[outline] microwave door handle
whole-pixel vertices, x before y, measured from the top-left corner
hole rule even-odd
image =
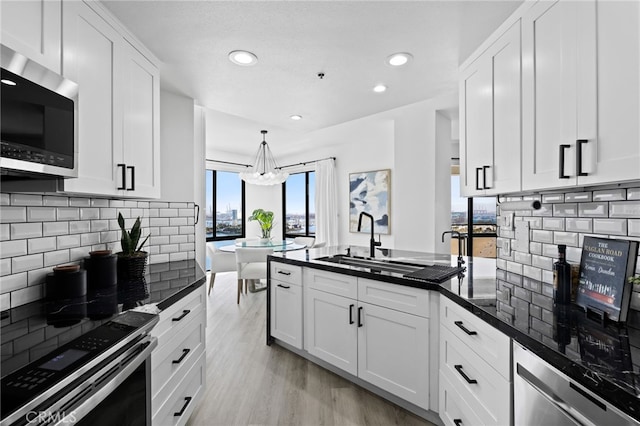
[[[116,165],[118,166],[116,167],[121,168],[121,172],[122,186],[117,187],[117,190],[125,190],[126,188],[126,164],[120,163]]]
[[[126,166],[128,167],[126,168],[131,170],[131,186],[125,190],[130,191],[134,191],[135,189],[135,166]]]

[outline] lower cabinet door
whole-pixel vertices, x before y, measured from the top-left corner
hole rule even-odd
[[[365,303],[360,303],[357,316],[358,334],[358,376],[374,385],[425,409],[429,409],[429,319]]]
[[[306,289],[305,318],[305,347],[310,354],[331,364],[353,375],[357,374],[358,370],[357,365],[358,335],[356,322],[357,310],[357,302],[352,299],[327,293],[313,289]]]
[[[270,289],[271,293],[270,321],[271,325],[271,335],[299,349],[303,348],[302,333],[302,306],[303,302],[302,297],[302,286],[272,280]]]
[[[454,388],[454,387],[448,379],[446,375],[440,373],[439,382],[439,410],[440,417],[444,424],[450,426],[471,426],[484,424],[469,406],[466,402]]]

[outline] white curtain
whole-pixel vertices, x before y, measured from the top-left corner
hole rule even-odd
[[[327,246],[338,245],[338,212],[337,189],[337,180],[334,159],[326,159],[324,160],[316,161],[315,175],[315,185],[316,233],[316,243],[325,242]]]

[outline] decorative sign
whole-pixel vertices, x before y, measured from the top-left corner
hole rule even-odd
[[[583,247],[581,260],[579,285],[576,299],[576,303],[584,308],[605,314],[611,320],[619,322],[626,321],[632,287],[627,278],[634,273],[638,252],[638,243],[634,241],[620,240],[591,237],[585,237]]]

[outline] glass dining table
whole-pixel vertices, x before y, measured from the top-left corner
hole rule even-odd
[[[306,248],[306,244],[299,244],[290,239],[280,240],[247,239],[246,240],[230,242],[230,244],[219,246],[217,250],[234,253],[237,247],[254,248],[273,248],[274,252],[282,252],[302,249]]]

